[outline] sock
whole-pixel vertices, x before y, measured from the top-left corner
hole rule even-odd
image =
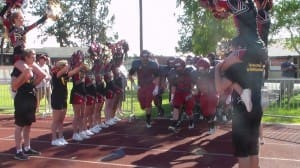
[[[24,149],[26,151],[30,150],[30,146],[25,146]]]
[[[18,149],[17,148],[16,153],[22,152],[22,149]]]

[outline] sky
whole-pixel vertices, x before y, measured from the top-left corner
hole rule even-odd
[[[177,22],[177,17],[175,14],[179,11],[176,7],[176,0],[143,0],[143,48],[148,50],[156,55],[160,55],[171,56],[176,55],[175,48],[179,39],[178,31],[180,26]],[[139,0],[111,0],[110,13],[115,15],[115,23],[112,29],[113,32],[118,32],[119,39],[125,39],[128,43],[130,48],[129,55],[139,54],[140,50],[139,20]],[[29,32],[27,36],[27,47],[31,48],[48,47],[57,47],[58,45],[56,42],[55,38],[50,38],[45,44],[40,44],[40,40],[37,37],[37,30]]]

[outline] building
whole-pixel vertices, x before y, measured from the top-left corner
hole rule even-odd
[[[270,45],[268,49],[268,51],[270,62],[269,78],[280,78],[281,76],[281,63],[282,63],[287,60],[286,59],[287,56],[291,56],[293,57],[293,61],[297,68],[297,77],[299,77],[300,75],[299,65],[300,61],[300,54],[295,51],[292,51],[282,47],[282,45],[278,45],[274,44],[276,45]]]

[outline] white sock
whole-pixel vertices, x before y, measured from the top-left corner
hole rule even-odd
[[[25,152],[26,151],[30,150],[30,146],[25,146],[27,147],[24,147]]]

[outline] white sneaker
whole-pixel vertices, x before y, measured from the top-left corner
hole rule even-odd
[[[251,94],[251,90],[249,89],[245,89],[242,91],[241,98],[241,99],[244,103],[248,112],[251,112],[252,110],[252,105]]]
[[[110,126],[117,124],[115,123],[117,122],[113,121],[113,119],[111,119],[105,122],[105,123],[109,125]]]
[[[110,126],[108,125],[107,124],[103,122],[103,123],[100,124],[100,127],[103,128],[108,128]]]
[[[121,121],[123,119],[118,118],[120,117],[115,116],[113,119],[116,121]]]
[[[80,137],[83,139],[89,139],[91,137],[87,135],[85,131],[83,131],[79,133]]]
[[[66,145],[59,140],[60,139],[56,139],[51,141],[51,145],[56,146],[62,146]]]
[[[215,128],[209,128],[208,134],[211,135],[215,133]]]
[[[102,129],[101,128],[99,125],[96,125],[89,130],[95,134],[99,133]]]
[[[59,141],[65,145],[69,144],[68,143],[64,138],[65,137],[62,137],[58,139]]]
[[[192,129],[195,128],[194,124],[190,125],[189,123],[188,129]]]
[[[72,139],[75,141],[83,141],[83,138],[78,134],[80,133],[75,133],[74,135],[73,133]]]
[[[151,128],[152,126],[152,125],[147,123],[146,126],[147,128]]]
[[[88,129],[86,131],[85,129],[85,134],[88,136],[93,136],[95,134],[93,132]]]

